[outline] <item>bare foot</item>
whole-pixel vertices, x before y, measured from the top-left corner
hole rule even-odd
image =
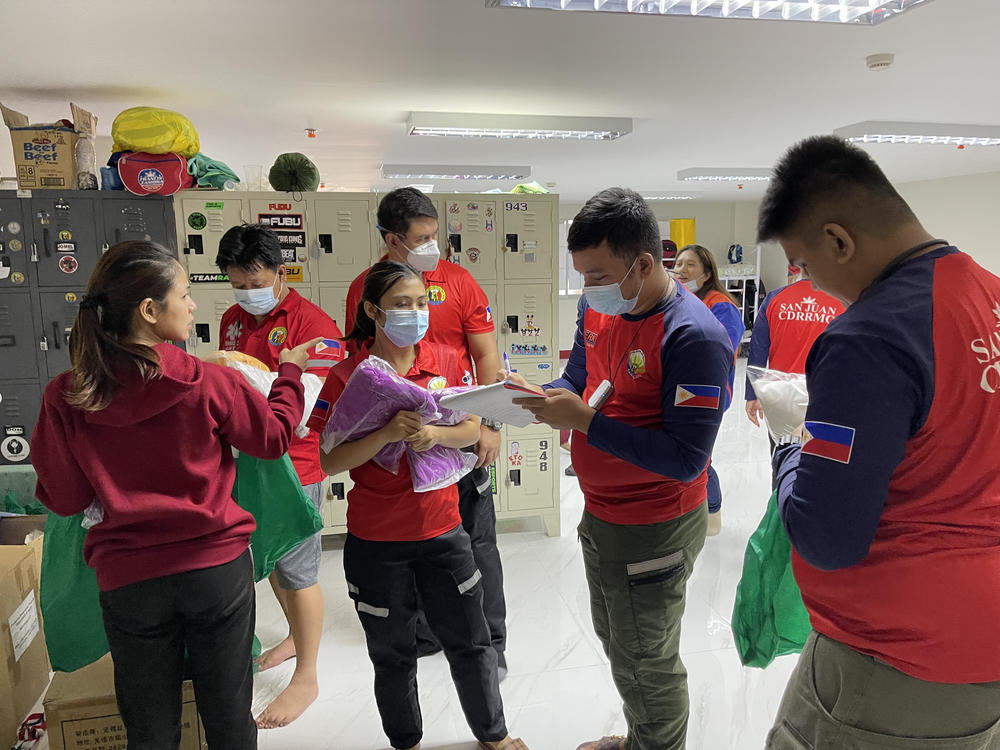
[[[296,650],[294,642],[291,636],[288,636],[274,648],[270,649],[259,656],[257,660],[258,669],[262,672],[268,669],[275,667],[296,656]]]
[[[299,717],[318,696],[318,684],[315,678],[309,679],[300,679],[298,675],[294,674],[290,683],[285,689],[259,716],[256,721],[258,728],[265,729],[284,727]]]

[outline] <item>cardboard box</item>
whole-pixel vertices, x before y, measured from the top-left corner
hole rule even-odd
[[[113,663],[109,654],[95,663],[71,673],[57,672],[43,702],[50,750],[127,750],[126,732],[119,713],[114,690]],[[183,686],[181,750],[201,750],[206,746],[203,728],[198,718],[192,682],[187,681]]]
[[[77,189],[75,149],[82,127],[92,135],[96,124],[96,117],[74,104],[70,105],[76,130],[60,126],[44,126],[32,125],[26,115],[8,108],[0,104],[3,120],[10,130],[19,189],[25,190],[40,189]]]
[[[24,537],[33,530],[43,530],[47,516],[0,517],[0,746],[8,747],[15,742],[18,728],[49,682],[49,664],[41,622],[39,587],[42,546],[41,537],[25,546]]]

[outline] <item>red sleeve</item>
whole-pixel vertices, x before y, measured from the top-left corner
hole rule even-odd
[[[266,399],[249,385],[242,375],[233,370],[215,365],[205,365],[206,385],[222,389],[231,401],[232,407],[227,418],[219,427],[219,433],[228,443],[242,452],[261,459],[278,459],[287,452],[295,428],[300,421],[304,408],[304,395],[300,377],[301,371],[293,362],[279,365],[278,374]],[[211,378],[219,378],[214,384]]]
[[[328,420],[331,407],[338,400],[344,389],[346,381],[342,380],[336,368],[332,368],[321,390],[315,405],[307,422],[307,428],[321,434]]]
[[[60,516],[72,516],[85,510],[95,497],[95,493],[72,452],[72,443],[65,423],[63,410],[70,408],[65,403],[62,393],[66,381],[60,377],[45,389],[41,412],[32,434],[30,449],[31,461],[37,474],[36,497],[48,509]]]
[[[308,351],[308,359],[306,372],[314,374],[324,379],[328,377],[330,368],[343,360],[346,356],[345,342],[341,341],[342,333],[335,321],[319,308],[311,308],[298,335],[298,341],[303,342],[318,337],[323,337],[322,341]]]
[[[363,285],[365,279],[367,275],[367,270],[361,274],[351,283],[346,300],[345,323],[344,331],[347,335],[353,330],[356,318],[356,311],[362,295]],[[356,352],[356,344],[352,341],[346,342],[348,354]]]
[[[462,317],[463,329],[466,334],[490,333],[494,331],[493,314],[486,294],[472,276],[466,272],[462,279]]]

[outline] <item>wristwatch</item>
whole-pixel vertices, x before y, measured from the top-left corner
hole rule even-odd
[[[499,432],[503,426],[503,424],[487,418],[483,418],[481,421],[481,425],[495,432]]]

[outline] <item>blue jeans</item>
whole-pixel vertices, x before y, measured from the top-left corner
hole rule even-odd
[[[707,470],[708,474],[707,493],[708,513],[716,513],[720,511],[722,502],[722,495],[720,483],[717,473],[710,462]]]

